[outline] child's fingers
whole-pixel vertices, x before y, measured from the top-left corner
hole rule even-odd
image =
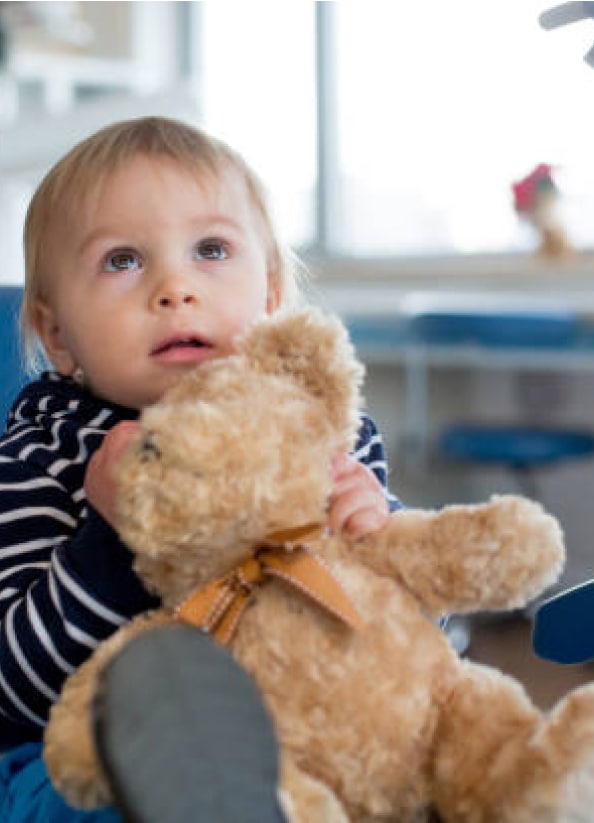
[[[366,487],[380,489],[379,483],[376,477],[368,467],[347,455],[342,455],[332,460],[332,465],[333,479],[334,483],[332,496],[336,497],[354,487],[364,488]]]
[[[384,526],[388,515],[376,508],[360,510],[349,517],[343,527],[343,532],[350,540],[357,540],[378,530]]]
[[[370,468],[347,455],[337,455],[332,462],[332,468],[334,484],[329,503],[328,524],[331,530],[338,534],[343,533],[351,539],[357,539],[382,527],[388,518],[389,508],[381,485]]]
[[[337,480],[344,475],[350,473],[358,467],[363,465],[347,454],[342,453],[337,455],[332,459],[331,464],[334,479]]]
[[[115,511],[115,469],[122,454],[140,425],[133,421],[124,421],[113,428],[105,437],[102,444],[93,455],[89,461],[85,475],[84,486],[87,499],[107,521],[114,525],[116,516]]]
[[[135,421],[122,421],[109,431],[103,441],[102,448],[107,455],[111,458],[117,459],[127,447],[130,441],[141,425]]]
[[[334,533],[339,534],[345,531],[352,537],[359,537],[382,526],[387,518],[388,514],[388,506],[381,488],[364,487],[353,485],[332,497],[329,508],[328,517],[328,525]]]

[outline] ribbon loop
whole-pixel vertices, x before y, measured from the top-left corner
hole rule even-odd
[[[222,644],[230,642],[245,609],[252,598],[256,589],[277,578],[294,587],[353,629],[360,630],[364,625],[361,617],[338,581],[321,558],[306,544],[293,542],[307,536],[319,536],[321,530],[317,525],[300,527],[270,534],[260,548],[228,574],[190,595],[177,609],[177,615],[182,619],[208,631]]]

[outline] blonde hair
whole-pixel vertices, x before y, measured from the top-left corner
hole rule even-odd
[[[44,270],[44,247],[51,230],[53,216],[75,212],[82,199],[86,200],[96,194],[107,176],[127,161],[138,154],[170,158],[198,177],[217,176],[225,169],[230,168],[238,172],[245,185],[252,204],[262,224],[267,251],[269,286],[278,294],[281,305],[294,301],[298,294],[299,271],[297,258],[279,240],[265,190],[260,180],[241,155],[225,143],[197,128],[173,119],[154,116],[118,122],[104,128],[78,144],[51,168],[38,187],[28,207],[24,227],[25,281],[21,314],[21,332],[26,363],[31,372],[38,370],[45,355],[35,327],[36,304],[47,299],[50,273]]]

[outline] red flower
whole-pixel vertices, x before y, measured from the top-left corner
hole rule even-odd
[[[552,167],[547,164],[539,164],[530,174],[521,180],[512,184],[514,196],[514,203],[515,207],[518,212],[530,212],[535,208],[540,198],[544,195],[550,196],[558,191],[552,178]]]

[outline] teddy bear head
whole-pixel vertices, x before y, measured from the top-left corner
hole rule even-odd
[[[331,458],[353,447],[358,426],[359,388],[363,374],[341,322],[314,309],[300,309],[266,318],[253,326],[239,342],[235,355],[205,363],[188,374],[158,403],[142,412],[141,427],[123,458],[118,479],[118,502],[122,537],[135,554],[136,569],[148,587],[171,606],[197,587],[232,570],[272,533],[292,527],[323,522],[331,485]]]

